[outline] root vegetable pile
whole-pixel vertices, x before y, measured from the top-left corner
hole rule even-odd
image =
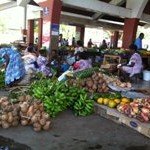
[[[103,75],[105,80],[109,85],[109,83],[113,83],[114,86],[117,86],[121,88],[131,88],[132,86],[130,82],[121,82],[118,77],[109,76],[104,74],[105,75]]]
[[[1,110],[0,119],[0,125],[4,128],[8,128],[12,126],[17,126],[20,122],[22,126],[32,125],[34,130],[35,131],[48,130],[50,127],[51,123],[49,115],[45,112],[44,113],[44,108],[42,103],[39,101],[32,101],[32,97],[28,95],[26,96],[20,96],[18,99],[20,102],[16,104],[11,104],[7,97],[2,97],[0,100],[0,106]]]
[[[18,104],[15,104],[13,105],[9,102],[7,97],[4,97],[0,99],[1,114],[0,115],[0,125],[4,128],[8,128],[12,126],[17,126],[19,123],[20,118],[18,114],[19,114],[19,111],[20,109]]]
[[[99,72],[100,73],[95,73],[92,75],[93,76],[85,79],[80,80],[74,79],[70,79],[69,83],[72,85],[79,85],[79,86],[84,88],[91,93],[96,92],[101,92],[99,93],[105,92],[103,93],[108,92],[109,88],[107,86],[106,80],[104,79],[103,74]]]

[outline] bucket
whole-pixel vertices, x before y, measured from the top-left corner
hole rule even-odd
[[[144,70],[143,73],[143,80],[148,81],[150,81],[150,71],[146,70]]]

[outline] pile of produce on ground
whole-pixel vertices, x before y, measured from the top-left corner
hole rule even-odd
[[[131,99],[124,97],[121,96],[121,94],[116,92],[117,93],[111,93],[101,94],[97,100],[97,102],[98,104],[107,106],[111,108],[115,108],[119,105],[122,105],[127,104],[131,102]]]
[[[147,98],[143,99],[137,99],[133,100],[133,102],[122,105],[118,105],[117,110],[122,113],[125,114],[130,117],[135,118],[141,121],[142,122],[146,122],[150,121],[150,98]]]
[[[14,103],[10,102],[12,101],[7,98],[9,97],[2,97],[0,100],[0,107],[1,111],[0,116],[0,125],[4,128],[8,128],[12,126],[16,126],[20,123],[24,126],[28,125],[32,125],[34,129],[34,131],[47,130],[50,128],[51,123],[49,115],[45,112],[44,113],[44,108],[42,103],[38,101],[32,101],[32,97],[28,95],[26,96],[22,96],[18,97],[18,102]]]
[[[105,74],[103,74],[105,81],[106,79],[107,84],[112,83],[114,87],[115,86],[122,88],[131,88],[132,86],[130,82],[121,82],[118,77],[114,76],[109,76]]]
[[[72,109],[74,111],[75,115],[86,116],[91,114],[94,110],[94,101],[89,99],[88,96],[88,95],[85,89],[74,86],[70,86],[65,82],[58,82],[57,80],[47,79],[41,79],[43,80],[36,81],[31,85],[30,90],[29,89],[31,95],[35,98],[42,101],[43,104],[46,112],[52,117],[56,117],[58,113],[59,113],[67,109],[68,108]]]
[[[85,78],[81,80],[79,79],[72,79],[68,80],[68,82],[71,86],[72,85],[78,86],[84,88],[89,92],[92,93],[94,92],[98,92],[103,93],[108,92],[109,88],[108,87],[105,79],[104,78],[103,74],[99,72],[95,72],[91,77]]]

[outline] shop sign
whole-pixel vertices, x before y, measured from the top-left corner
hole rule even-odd
[[[59,34],[59,24],[52,24],[51,27],[51,35],[58,36]]]

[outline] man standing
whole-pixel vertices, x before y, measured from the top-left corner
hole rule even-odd
[[[144,33],[140,33],[139,37],[135,40],[134,44],[136,45],[138,50],[142,49],[142,40],[144,37]]]

